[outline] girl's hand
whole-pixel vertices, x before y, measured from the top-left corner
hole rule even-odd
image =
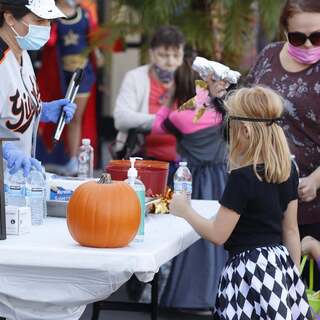
[[[316,179],[311,175],[307,176],[309,177],[301,178],[300,180],[298,189],[298,193],[301,200],[307,202],[312,201],[317,195],[317,191],[318,187]]]
[[[318,241],[314,238],[310,236],[307,236],[303,238],[301,242],[301,247],[302,255],[310,255],[315,259],[316,259],[320,258],[320,242]]]
[[[169,209],[170,213],[176,216],[184,218],[186,216],[187,212],[190,207],[189,201],[185,193],[181,193],[183,194],[174,194],[172,199],[170,202]]]

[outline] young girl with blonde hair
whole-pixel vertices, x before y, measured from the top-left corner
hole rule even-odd
[[[215,317],[224,320],[239,319],[311,319],[310,309],[306,298],[304,285],[300,277],[298,268],[300,261],[300,242],[297,221],[297,200],[298,176],[294,166],[292,165],[290,151],[283,130],[278,124],[281,119],[283,108],[282,99],[273,90],[259,86],[251,88],[244,88],[237,90],[226,98],[225,105],[227,110],[226,125],[229,147],[229,165],[231,170],[224,193],[220,201],[221,206],[215,218],[208,220],[202,217],[192,209],[184,195],[175,195],[170,205],[170,213],[186,219],[202,237],[216,244],[223,244],[229,252],[229,259],[221,276],[216,303]]]

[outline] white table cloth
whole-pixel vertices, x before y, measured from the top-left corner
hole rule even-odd
[[[43,226],[33,226],[30,234],[15,236],[8,236],[8,240],[0,241],[0,315],[8,319],[25,320],[34,320],[39,319],[48,320],[79,319],[87,304],[107,298],[130,278],[135,273],[141,281],[147,282],[151,280],[161,265],[168,261],[194,243],[199,237],[189,224],[182,219],[169,215],[150,215],[146,218],[145,235],[145,240],[141,243],[132,242],[128,247],[117,249],[100,249],[81,247],[71,237],[68,231],[65,218],[48,218]],[[192,205],[197,211],[208,218],[215,215],[219,206],[217,202],[211,201],[193,200]]]

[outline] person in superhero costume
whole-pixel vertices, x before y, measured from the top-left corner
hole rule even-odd
[[[60,0],[56,2],[58,7],[64,12],[67,18],[59,19],[52,25],[52,30],[50,39],[44,49],[42,56],[42,66],[38,73],[39,88],[43,96],[48,97],[60,97],[65,95],[70,80],[74,71],[78,68],[84,68],[84,75],[75,102],[78,106],[75,116],[64,133],[60,143],[56,147],[52,143],[52,137],[55,127],[53,126],[45,125],[40,128],[40,132],[41,138],[38,144],[40,153],[39,157],[44,162],[49,162],[57,164],[65,164],[60,173],[67,175],[76,175],[78,168],[77,154],[80,143],[82,137],[90,138],[94,149],[96,146],[97,135],[96,130],[96,100],[95,87],[96,79],[95,73],[96,62],[101,64],[99,50],[94,50],[95,55],[88,55],[90,43],[90,36],[97,26],[97,22],[93,17],[90,11],[86,9],[81,5],[81,1],[67,0]],[[47,81],[48,77],[51,81]]]

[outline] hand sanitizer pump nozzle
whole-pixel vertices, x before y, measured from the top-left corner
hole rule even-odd
[[[138,157],[130,157],[129,160],[131,165],[128,171],[128,174],[127,174],[129,182],[130,185],[134,185],[135,181],[138,177],[138,172],[136,168],[135,167],[135,161],[138,160],[142,160],[142,158]]]

